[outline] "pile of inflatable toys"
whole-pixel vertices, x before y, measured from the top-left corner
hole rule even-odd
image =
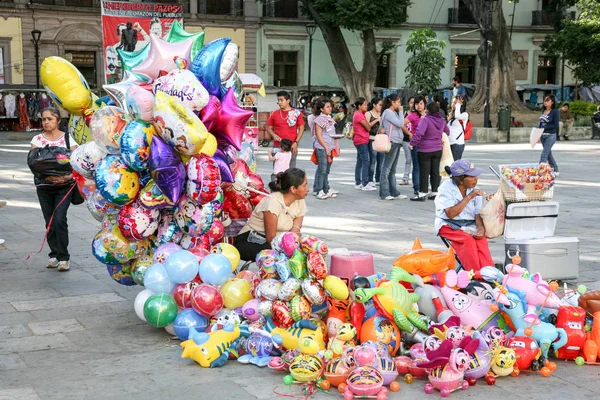
[[[284,233],[272,240],[272,249],[259,253],[251,270],[241,266],[239,252],[230,243],[266,191],[257,173],[252,145],[244,142],[243,129],[251,113],[237,105],[243,95],[236,71],[238,47],[225,38],[203,45],[203,34],[189,34],[176,25],[166,41],[154,36],[143,56],[121,52],[121,64],[126,73],[122,82],[105,86],[111,98],[95,99],[82,75],[67,60],[48,56],[41,66],[42,83],[54,102],[80,118],[72,119],[72,133],[80,145],[69,159],[89,210],[103,226],[92,242],[92,252],[119,284],[145,286],[135,299],[134,308],[139,318],[181,340],[182,357],[192,359],[203,368],[215,368],[234,361],[280,371],[285,385],[299,384],[305,395],[337,388],[345,398],[387,398],[389,391],[400,391],[399,374],[407,385],[422,379],[426,394],[438,390],[444,398],[457,390],[466,390],[481,378],[491,385],[497,380],[525,373],[551,374],[557,367],[549,358],[573,360],[579,365],[596,363],[600,346],[600,291],[586,293],[585,286],[559,294],[557,282],[548,282],[520,267],[518,255],[502,272],[492,266],[482,269],[483,281],[473,280],[471,273],[455,271],[454,253],[422,248],[417,238],[413,249],[396,260],[389,274],[375,273],[369,276],[338,277],[329,270],[329,247],[315,236]]]

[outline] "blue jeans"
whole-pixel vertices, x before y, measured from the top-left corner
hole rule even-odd
[[[357,159],[355,169],[355,181],[356,185],[361,185],[366,186],[369,181],[369,172],[370,160],[369,153],[368,144],[355,145],[357,152]]]
[[[328,178],[330,171],[331,165],[332,163],[328,162],[328,158],[325,149],[316,149],[318,164],[315,174],[315,180],[313,188],[313,191],[317,193],[321,191],[325,193],[329,193],[329,185]]]
[[[369,146],[370,158],[369,177],[369,181],[380,182],[380,178],[384,160],[385,153],[377,152],[373,149],[373,140],[370,140],[368,146]]]
[[[388,196],[398,197],[400,194],[397,189],[396,174],[396,170],[400,154],[400,150],[402,147],[402,143],[397,143],[391,142],[391,150],[387,153],[385,153],[383,169],[382,169],[380,185],[379,196],[383,199]]]
[[[451,147],[451,151],[453,156],[453,159],[456,161],[462,159],[462,155],[464,151],[465,145],[466,144],[453,144],[449,147]]]
[[[543,146],[543,150],[541,154],[540,162],[548,162],[555,172],[559,172],[558,167],[554,158],[552,154],[551,150],[557,139],[557,135],[553,133],[547,135],[545,134],[542,135],[541,140]]]
[[[410,143],[408,142],[403,141],[402,143],[402,147],[404,151],[405,159],[405,164],[403,178],[404,180],[408,181],[410,173],[411,173],[412,161],[412,155],[410,149],[409,150]]]
[[[420,172],[417,147],[413,145],[413,149],[409,152],[411,152],[412,164],[412,177],[414,193],[418,194],[420,190]]]

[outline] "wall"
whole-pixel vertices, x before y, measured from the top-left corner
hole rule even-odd
[[[246,35],[245,29],[220,28],[216,27],[206,27],[194,26],[187,24],[185,26],[186,31],[193,33],[199,32],[204,30],[205,34],[204,43],[206,44],[216,39],[221,38],[228,37],[239,46],[239,52],[240,50],[238,65],[238,72],[242,73],[246,72],[246,51],[245,47],[246,39],[245,35]]]
[[[9,44],[10,52],[4,56],[4,63],[5,83],[20,84],[24,83],[23,64],[32,62],[29,60],[24,61],[23,52],[21,18],[15,17],[7,17],[9,18],[0,17],[0,40]],[[16,64],[19,64],[21,68],[17,69],[12,67]],[[5,65],[10,63],[12,65]]]

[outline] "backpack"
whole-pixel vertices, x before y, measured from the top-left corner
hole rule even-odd
[[[462,128],[463,128],[464,138],[464,139],[468,141],[469,140],[472,138],[472,123],[470,119],[467,121],[466,128],[463,124],[463,121],[459,120],[459,122]]]

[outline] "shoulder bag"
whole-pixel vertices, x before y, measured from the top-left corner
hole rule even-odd
[[[385,132],[383,121],[382,119],[380,122],[380,128],[377,134],[374,139],[373,144],[373,149],[377,152],[381,152],[386,153],[391,150],[391,142],[390,138],[392,133],[393,126],[390,122],[390,131],[389,136]]]

